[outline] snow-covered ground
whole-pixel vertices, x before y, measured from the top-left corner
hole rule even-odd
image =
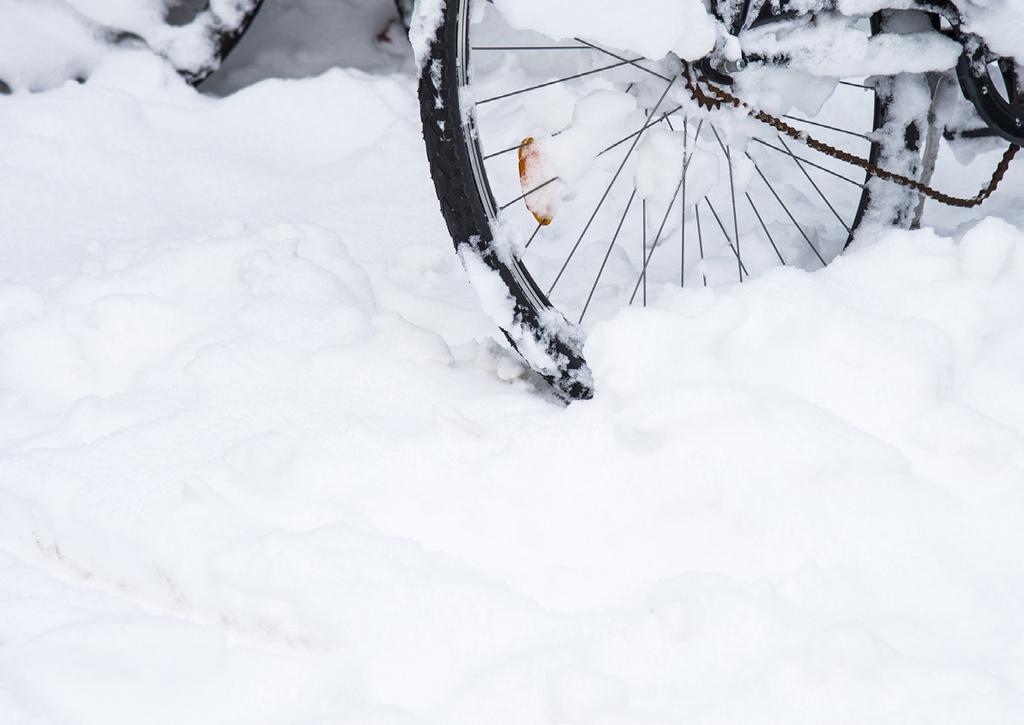
[[[468,285],[440,219],[422,148],[409,47],[372,42],[391,8],[369,0],[310,1],[268,7],[252,32],[265,52],[243,45],[211,89],[226,96],[199,95],[142,52],[109,58],[87,84],[0,98],[0,721],[3,725],[272,724],[456,725],[737,723],[1018,724],[1024,721],[1024,347],[1024,178],[1018,168],[997,198],[962,225],[869,239],[822,272],[779,269],[734,289],[667,291],[653,309],[629,311],[597,326],[587,348],[599,391],[595,400],[565,408],[553,402],[501,344]],[[305,80],[258,79],[316,71],[348,64]]]

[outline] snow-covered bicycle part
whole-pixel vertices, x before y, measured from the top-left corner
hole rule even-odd
[[[827,12],[835,3],[820,3],[818,14],[792,12],[783,4],[726,2],[718,10],[718,37],[674,39],[671,31],[637,39],[648,54],[604,42],[640,31],[590,18],[579,22],[592,36],[571,33],[572,17],[528,17],[540,4],[459,0],[446,3],[421,75],[420,91],[426,141],[436,187],[453,240],[488,309],[517,349],[566,398],[588,397],[593,390],[581,349],[590,325],[627,304],[645,305],[653,287],[729,285],[777,265],[812,268],[826,264],[866,225],[914,225],[920,217],[920,196],[914,189],[862,175],[731,110],[701,108],[682,89],[679,59],[650,60],[651,49],[707,47],[695,64],[751,102],[900,177],[927,184],[935,164],[939,78],[952,73],[962,51],[932,3],[918,10],[877,11],[869,19]],[[844,55],[846,78],[837,78],[813,63],[814,52],[831,54],[857,41],[864,47]],[[550,35],[522,29],[529,22],[539,23]]]
[[[237,44],[258,13],[262,0],[77,0],[0,0],[0,16],[5,20],[0,27],[0,78],[9,89],[40,90],[58,85],[69,79],[85,79],[105,55],[117,48],[145,47],[168,60],[190,83],[197,84],[214,71]]]

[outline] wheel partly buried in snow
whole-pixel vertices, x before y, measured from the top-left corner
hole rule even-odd
[[[496,5],[482,0],[448,0],[419,83],[424,135],[436,190],[451,236],[484,305],[525,360],[565,399],[590,398],[594,386],[581,350],[590,327],[628,305],[642,306],[667,287],[708,287],[734,284],[783,264],[809,269],[824,266],[844,249],[861,223],[914,224],[918,197],[900,187],[865,181],[864,173],[787,138],[734,109],[701,109],[688,91],[679,59],[648,60],[628,49],[608,47],[584,37],[558,41],[508,25]],[[924,77],[821,79],[780,69],[750,67],[735,76],[734,93],[754,100],[827,143],[918,179],[923,176],[929,104]],[[924,90],[923,101],[910,105],[892,100],[912,87]],[[881,31],[887,18],[877,16],[871,31]]]

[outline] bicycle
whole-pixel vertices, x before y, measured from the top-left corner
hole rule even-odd
[[[945,0],[872,3],[870,14],[843,15],[839,0],[716,0],[705,23],[691,14],[691,33],[709,35],[699,56],[621,47],[604,39],[617,34],[585,14],[524,18],[537,3],[515,6],[508,0],[447,0],[422,63],[419,91],[424,138],[437,194],[452,240],[483,303],[516,351],[567,401],[590,398],[595,390],[582,348],[593,323],[629,305],[645,306],[656,288],[731,285],[783,264],[811,269],[831,263],[862,230],[889,225],[908,229],[920,225],[927,200],[960,208],[978,206],[997,189],[1024,139],[1024,82],[1014,57],[997,55],[965,25],[964,6]],[[962,153],[986,152],[999,155],[965,196],[932,188],[941,145]],[[650,39],[634,32],[642,46]]]

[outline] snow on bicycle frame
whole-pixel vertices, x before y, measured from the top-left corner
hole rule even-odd
[[[263,0],[0,0],[0,89],[37,91],[53,87],[69,79],[85,79],[105,56],[120,49],[145,48],[164,58],[190,83],[199,83],[217,68],[239,41],[259,11]]]

